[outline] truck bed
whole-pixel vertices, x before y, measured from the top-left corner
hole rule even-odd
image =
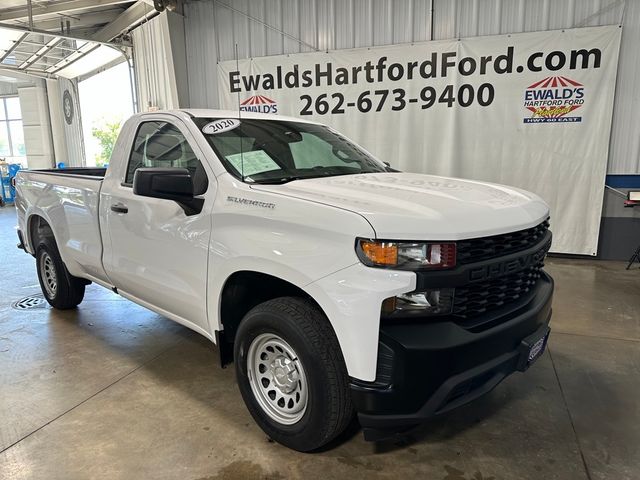
[[[16,179],[18,219],[20,231],[28,233],[30,227],[25,220],[34,215],[44,218],[53,228],[60,253],[68,269],[73,275],[90,279],[105,280],[106,276],[102,263],[103,244],[99,220],[99,208],[100,192],[106,168],[66,168],[65,169],[23,170],[18,173]],[[28,251],[33,254],[38,246],[27,243]]]

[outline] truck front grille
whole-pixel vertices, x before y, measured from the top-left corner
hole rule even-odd
[[[534,227],[516,232],[475,239],[457,241],[457,263],[462,265],[495,258],[528,249],[541,241],[545,236],[549,228],[549,221],[547,220]]]
[[[522,271],[486,281],[473,283],[456,288],[454,297],[453,314],[463,318],[468,318],[477,316],[521,299],[534,289],[537,281],[541,278],[542,262]]]
[[[548,219],[535,227],[512,233],[456,242],[458,259],[456,269],[449,271],[418,272],[417,293],[425,290],[446,288],[449,292],[453,289],[453,298],[447,306],[451,305],[450,320],[470,331],[481,331],[507,319],[533,299],[542,283],[544,260],[552,242]],[[396,318],[421,319],[425,317],[419,313],[413,314],[398,310],[390,315]]]

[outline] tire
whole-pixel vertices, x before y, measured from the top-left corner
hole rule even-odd
[[[36,260],[38,277],[41,288],[45,298],[50,305],[57,309],[63,310],[75,308],[82,302],[84,295],[86,282],[79,278],[72,276],[68,271],[62,260],[54,240],[50,238],[44,238],[39,244],[36,250]]]
[[[282,297],[260,304],[247,313],[238,328],[234,349],[237,382],[246,406],[254,419],[268,436],[279,443],[292,449],[303,452],[319,449],[342,433],[352,420],[354,413],[348,385],[348,376],[343,358],[337,339],[327,318],[311,301],[293,297]]]

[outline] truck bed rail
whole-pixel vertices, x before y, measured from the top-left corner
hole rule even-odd
[[[44,169],[22,170],[19,172],[24,173],[34,173],[54,175],[71,175],[92,178],[102,180],[106,173],[106,168],[90,167],[70,167],[72,168],[56,169]]]

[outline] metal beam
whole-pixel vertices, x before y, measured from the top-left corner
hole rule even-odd
[[[29,29],[33,31],[34,26],[33,21],[33,17],[32,0],[27,0],[27,9],[28,21]]]
[[[32,8],[32,14],[33,18],[40,16],[61,13],[67,13],[75,11],[125,3],[128,3],[132,0],[66,0],[50,4],[34,6]],[[4,21],[22,19],[29,17],[28,9],[24,7],[15,7],[0,10],[0,21]]]
[[[120,64],[127,61],[125,57],[121,56],[110,62],[92,71],[86,73],[75,78],[79,82],[81,82],[111,68]]]
[[[135,4],[130,7],[121,14],[113,21],[99,30],[91,39],[97,41],[106,42],[110,41],[132,25],[138,22],[147,15],[156,13],[154,9],[149,7],[149,6],[144,0],[138,0]]]
[[[66,16],[68,17],[58,16],[53,18],[47,19],[36,20],[34,27],[41,30],[51,30],[52,34],[62,33],[60,28],[61,24],[61,20],[68,21],[73,32],[83,28],[92,28],[97,25],[102,25],[107,24],[113,21],[122,13],[122,9],[112,9],[95,13],[89,12],[77,16]],[[28,27],[27,22],[17,21],[16,25]]]
[[[15,67],[3,65],[0,65],[0,72],[3,72],[10,76],[13,76],[17,78],[27,77],[46,78],[51,78],[53,79],[58,78],[54,75],[51,75],[45,72],[40,73],[29,70],[22,71]]]
[[[33,82],[33,76],[25,72],[20,72],[15,69],[9,68],[5,68],[5,66],[0,65],[0,75],[7,77],[13,78],[17,81],[26,82],[24,81]]]
[[[28,35],[28,33],[24,33],[20,38],[16,40],[10,48],[6,51],[4,53],[0,58],[0,63],[1,63],[13,52]]]
[[[62,34],[57,33],[48,31],[44,31],[39,29],[35,29],[32,31],[27,28],[13,24],[0,23],[0,28],[23,32],[30,34],[39,34],[44,35],[50,37],[55,36],[72,40],[87,41],[91,41],[95,43],[101,43],[107,45],[111,45],[107,42],[98,42],[98,41],[72,35]]]
[[[98,28],[92,27],[85,27],[83,28],[72,28],[70,32],[70,34],[78,37],[81,37],[85,39],[91,39],[94,34],[99,30],[99,26]]]

